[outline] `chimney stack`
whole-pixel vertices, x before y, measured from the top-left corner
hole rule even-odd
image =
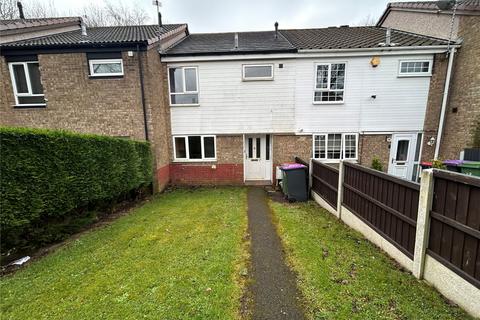
[[[19,12],[19,18],[21,19],[25,19],[24,13],[23,10],[23,6],[21,2],[19,1],[17,1],[17,5]]]
[[[279,38],[278,37],[278,29],[279,23],[277,22],[276,21],[274,25],[275,27],[275,39]]]
[[[235,33],[234,38],[234,48],[237,49],[238,49],[239,45],[239,38],[238,33]]]

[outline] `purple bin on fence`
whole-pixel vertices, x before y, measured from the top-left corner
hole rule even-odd
[[[461,172],[461,168],[460,166],[465,162],[462,160],[446,160],[442,162],[447,168],[447,170],[455,172]]]

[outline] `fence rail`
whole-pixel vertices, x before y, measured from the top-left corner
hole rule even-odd
[[[351,163],[344,162],[343,202],[342,203],[345,207],[388,240],[407,256],[413,259],[415,244],[415,238],[420,186],[415,183],[393,177],[383,173]]]
[[[312,160],[312,191],[313,191],[320,196],[329,204],[335,209],[337,209],[338,185],[339,174],[339,170],[334,167],[320,162],[316,160]]]
[[[433,171],[435,180],[432,207],[430,212],[431,222],[427,252],[460,276],[480,289],[480,179],[441,171]]]

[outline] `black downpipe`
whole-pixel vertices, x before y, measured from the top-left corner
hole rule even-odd
[[[145,137],[146,141],[149,141],[148,126],[147,113],[145,101],[145,91],[144,87],[143,70],[143,66],[142,64],[139,46],[138,44],[137,46],[138,65],[139,69],[140,84],[141,90],[141,98],[143,111],[144,121],[144,125]]]

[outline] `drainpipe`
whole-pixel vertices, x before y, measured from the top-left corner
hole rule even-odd
[[[438,157],[440,149],[441,140],[443,132],[444,126],[444,122],[449,91],[450,85],[451,76],[453,65],[454,57],[456,50],[455,48],[451,48],[449,52],[449,58],[446,77],[443,95],[439,124],[437,135],[436,143],[435,145],[434,160],[438,160]]]
[[[140,52],[139,45],[137,45],[137,50],[138,64],[140,81],[141,95],[141,99],[143,112],[144,120],[144,127],[145,137],[146,141],[149,141],[148,127],[147,110],[146,111],[145,94],[144,83],[143,74],[143,67]]]

